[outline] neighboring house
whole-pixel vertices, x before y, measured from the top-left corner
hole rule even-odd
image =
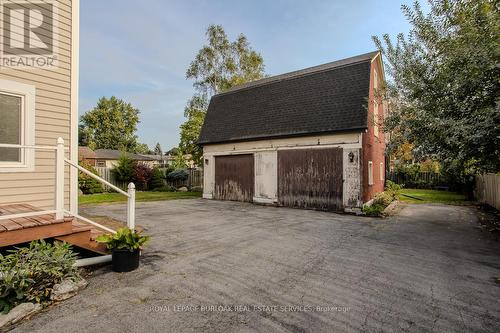
[[[155,167],[165,168],[167,167],[172,163],[173,159],[172,157],[165,155],[144,154],[139,154],[139,155],[149,159],[152,161],[147,161],[148,165]]]
[[[176,156],[178,152],[178,148],[177,147],[173,147],[173,148],[166,152],[165,155],[174,157],[175,156]]]
[[[381,125],[384,113],[382,101],[374,92],[384,84],[384,73],[380,52],[373,52],[322,65],[244,84],[212,97],[198,143],[203,146],[204,162],[204,198],[243,201],[328,210],[338,210],[358,208],[384,189],[385,163],[385,140]]]
[[[60,0],[31,2],[2,0],[0,4],[2,37],[0,47],[0,248],[44,238],[55,238],[101,254],[105,249],[94,241],[96,235],[113,230],[78,215],[78,171],[95,175],[78,166],[78,74],[79,34],[79,1]],[[127,192],[114,188],[118,192],[128,197],[127,224],[132,230],[135,225],[134,187],[131,183]]]
[[[175,147],[166,152],[165,155],[166,156],[168,161],[168,165],[172,165],[177,158],[178,160],[179,148]],[[192,169],[195,168],[200,168],[195,163],[193,159],[191,154],[184,154],[183,157],[184,162],[185,166],[183,167]]]
[[[86,146],[79,146],[78,149],[78,161],[89,165],[95,167],[96,165],[96,155],[94,151],[88,147]]]
[[[114,168],[118,163],[120,157],[124,155],[133,160],[137,162],[140,162],[152,167],[159,165],[158,161],[148,155],[143,155],[125,152],[119,150],[109,149],[95,149],[96,163],[96,167],[101,167]]]

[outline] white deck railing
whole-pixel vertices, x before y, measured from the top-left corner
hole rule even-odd
[[[5,215],[0,215],[0,220],[27,217],[48,214],[55,214],[55,219],[63,219],[65,215],[73,216],[97,227],[115,234],[116,231],[75,213],[64,209],[64,203],[65,175],[64,173],[65,164],[75,168],[102,183],[108,186],[119,193],[127,196],[127,227],[133,230],[135,229],[135,186],[132,182],[128,184],[128,191],[126,192],[70,160],[65,157],[65,151],[70,149],[64,146],[64,140],[58,137],[56,146],[17,145],[13,144],[0,144],[0,148],[16,148],[21,149],[50,150],[55,151],[55,195],[54,210],[46,210],[34,212],[29,212]]]

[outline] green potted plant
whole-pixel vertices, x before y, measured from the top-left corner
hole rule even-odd
[[[97,242],[105,244],[108,250],[112,250],[112,267],[114,272],[128,272],[136,269],[139,265],[140,248],[149,240],[149,236],[143,235],[126,227],[124,227],[117,230],[115,234],[105,234],[99,235],[96,239]]]

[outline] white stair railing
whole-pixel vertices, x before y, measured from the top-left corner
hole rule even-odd
[[[64,219],[64,181],[65,173],[64,175],[65,161],[65,152],[64,141],[60,136],[57,140],[56,151],[56,159],[55,174],[56,178],[55,187],[55,199],[56,219]]]
[[[77,164],[65,158],[65,162],[91,177],[104,184],[108,186],[119,193],[127,197],[127,226],[134,231],[135,227],[135,186],[132,182],[128,184],[128,191],[126,192],[111,183],[96,175],[88,170]]]
[[[65,177],[64,171],[66,162],[70,167],[74,167],[98,181],[108,186],[119,193],[127,196],[127,227],[133,230],[135,229],[135,186],[132,182],[128,184],[128,190],[126,192],[102,178],[96,175],[65,157],[65,151],[69,150],[64,145],[64,140],[59,136],[56,146],[42,146],[26,145],[4,144],[0,144],[0,148],[13,148],[24,149],[47,150],[51,150],[55,151],[55,210],[48,210],[5,215],[0,215],[0,220],[9,219],[55,213],[56,219],[63,219],[65,215],[71,215],[97,227],[115,234],[116,231],[75,213],[70,212],[64,209],[64,199]]]

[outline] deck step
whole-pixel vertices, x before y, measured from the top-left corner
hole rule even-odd
[[[101,254],[106,254],[106,248],[104,244],[97,243],[91,236],[93,229],[90,227],[77,227],[79,228],[74,228],[73,233],[56,237],[57,240],[64,241],[78,247],[94,252]]]
[[[75,246],[101,254],[106,254],[106,246],[95,241],[97,236],[106,233],[83,221],[81,221],[71,216],[65,217],[62,219],[56,219],[55,214],[45,214],[37,208],[26,204],[13,204],[11,205],[0,205],[0,214],[7,215],[28,212],[35,212],[40,211],[40,215],[34,215],[27,217],[23,217],[0,220],[0,247],[10,246],[39,239],[54,238],[58,240],[65,241]]]

